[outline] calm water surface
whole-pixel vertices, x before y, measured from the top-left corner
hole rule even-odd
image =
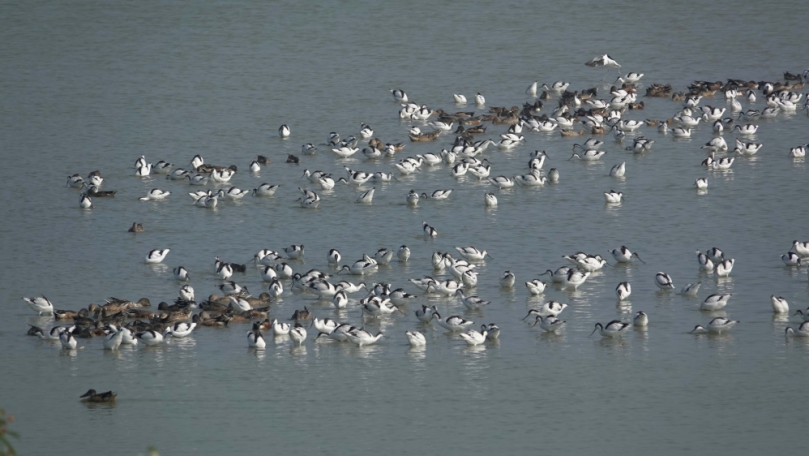
[[[783,33],[801,29],[798,1],[761,7],[758,2],[687,2],[674,8],[634,2],[584,2],[544,5],[532,2],[408,3],[340,2],[312,5],[293,2],[141,2],[127,4],[71,1],[0,5],[0,152],[11,166],[3,181],[6,214],[2,223],[3,304],[0,308],[0,405],[15,415],[19,454],[48,454],[81,448],[88,454],[136,454],[152,444],[165,454],[251,454],[294,451],[304,454],[588,453],[614,447],[631,454],[681,454],[688,451],[757,454],[797,450],[804,417],[800,405],[809,357],[809,342],[783,338],[784,328],[799,321],[772,318],[769,296],[785,296],[792,309],[807,308],[807,272],[783,267],[779,258],[795,240],[809,240],[805,162],[787,159],[788,149],[809,142],[805,112],[759,121],[761,150],[754,158],[738,158],[730,173],[712,173],[699,166],[712,131],[701,123],[690,140],[676,140],[645,127],[638,132],[656,141],[651,152],[635,156],[606,136],[606,157],[595,164],[568,160],[575,139],[527,132],[525,144],[510,151],[486,150],[495,175],[523,174],[531,151],[546,150],[562,178],[557,185],[496,191],[500,206],[486,211],[482,196],[494,188],[470,176],[453,180],[443,164],[377,187],[372,206],[353,203],[361,190],[340,186],[324,192],[317,211],[297,206],[303,169],[321,169],[341,177],[344,168],[393,172],[393,160],[338,159],[325,147],[294,166],[283,161],[307,142],[323,143],[330,131],[356,136],[361,122],[369,123],[384,142],[406,141],[410,122],[400,122],[388,89],[404,88],[414,101],[450,111],[476,108],[454,106],[452,93],[485,94],[488,106],[521,105],[528,83],[567,80],[575,90],[599,85],[603,95],[618,71],[584,67],[583,62],[608,51],[627,71],[645,72],[644,83],[670,83],[681,91],[694,79],[775,79],[807,68],[805,44]],[[263,353],[246,349],[246,323],[219,330],[201,327],[191,337],[158,347],[104,352],[101,340],[83,340],[73,353],[25,335],[28,324],[51,326],[51,318],[33,316],[20,297],[45,294],[60,308],[77,309],[111,296],[167,302],[178,294],[171,268],[184,265],[200,298],[217,291],[213,257],[243,264],[262,248],[280,249],[294,243],[306,245],[305,260],[290,263],[295,270],[327,269],[326,252],[337,247],[347,263],[383,248],[411,247],[411,261],[382,267],[367,282],[385,281],[417,293],[407,279],[433,274],[429,255],[467,244],[487,249],[494,257],[481,264],[477,294],[494,303],[476,313],[439,296],[420,297],[400,315],[365,324],[389,336],[370,348],[308,340],[301,348],[270,337]],[[140,155],[185,167],[195,153],[210,163],[240,167],[231,184],[249,190],[264,182],[282,185],[274,197],[221,203],[215,211],[194,208],[185,183],[133,176],[132,163]],[[579,251],[604,255],[625,244],[648,262],[606,267],[574,293],[549,286],[543,296],[531,298],[522,283],[565,263],[561,256]],[[418,326],[411,312],[422,304],[502,328],[501,342],[473,348],[437,327]],[[64,187],[65,176],[99,169],[105,177],[104,188],[119,191],[115,199],[96,199],[93,211],[78,210],[78,192]],[[288,289],[271,313],[282,320],[306,305],[319,316],[361,324],[357,305],[343,312]],[[552,336],[519,321],[530,308],[551,299],[567,303],[566,328]],[[587,337],[596,322],[631,317],[639,309],[650,314],[648,331],[629,331],[621,341]],[[693,252],[717,246],[737,260],[729,279],[700,274]],[[658,292],[652,280],[658,270],[671,274],[677,287],[702,280],[698,299]],[[626,112],[629,119],[671,118],[681,105],[665,99],[645,99],[647,110]],[[689,335],[688,330],[721,314],[742,322],[721,337]],[[77,397],[89,388],[119,392],[117,406],[87,407]],[[710,293],[734,293],[726,312],[705,314],[697,306]],[[405,206],[406,193],[453,188],[450,199]],[[448,148],[451,134],[434,143],[408,143],[401,157]],[[417,328],[427,334],[427,350],[410,351],[403,333]],[[256,270],[233,277],[256,294],[266,289]],[[172,248],[164,265],[144,265],[144,255],[153,248]],[[165,202],[141,202],[136,199],[155,186],[173,192]],[[623,280],[634,286],[629,304],[617,305],[613,288]],[[602,192],[612,189],[626,193],[621,206],[605,207]],[[497,279],[506,268],[518,276],[514,289],[501,289]],[[260,153],[274,162],[254,175],[246,167]],[[610,166],[626,160],[626,180],[609,178]],[[708,175],[709,192],[698,196],[692,182]],[[422,237],[423,219],[440,231],[435,240]],[[284,122],[292,127],[292,138],[280,141],[275,131]],[[485,137],[496,139],[507,127],[490,125]],[[147,230],[135,236],[125,231],[136,220]],[[702,103],[726,106],[722,96]]]

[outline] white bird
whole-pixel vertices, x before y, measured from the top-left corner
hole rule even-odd
[[[675,288],[669,275],[663,272],[658,272],[655,277],[655,284],[662,290],[667,290]]]
[[[307,333],[306,329],[300,326],[295,326],[289,330],[289,336],[292,340],[294,344],[299,346],[303,344],[303,343],[307,337]]]
[[[711,320],[708,325],[707,331],[702,325],[696,325],[694,329],[690,332],[697,334],[707,332],[715,334],[718,334],[726,330],[728,330],[740,322],[734,320],[730,320],[724,317],[718,317]]]
[[[718,152],[720,151],[724,151],[728,150],[728,146],[724,138],[719,136],[713,138],[701,148],[703,149],[707,149]]]
[[[631,285],[627,282],[620,282],[616,288],[616,295],[620,301],[626,300],[631,294]]]
[[[550,275],[552,282],[555,283],[564,284],[566,280],[568,272],[572,269],[567,266],[563,266],[554,271],[549,269],[545,272],[539,275]]]
[[[433,289],[438,293],[443,294],[447,296],[451,296],[455,294],[457,290],[461,289],[463,286],[463,284],[451,279],[447,279],[449,280],[439,281],[434,280],[428,283],[427,288],[425,291],[428,292]]]
[[[153,330],[149,330],[135,334],[137,335],[135,336],[148,346],[154,346],[163,343],[164,339],[162,334]]]
[[[280,323],[277,319],[273,319],[271,323],[271,327],[274,335],[279,336],[288,335],[292,327],[287,323]]]
[[[330,265],[336,265],[340,262],[342,258],[340,253],[338,250],[334,249],[330,249],[327,256],[327,260]]]
[[[732,270],[735,263],[735,259],[729,259],[717,264],[716,269],[716,273],[718,277],[725,277],[729,276]]]
[[[460,333],[459,336],[470,346],[474,346],[482,344],[486,341],[486,339],[488,332],[484,330],[483,332],[479,332],[475,330],[470,330],[464,333]]]
[[[79,207],[83,209],[89,209],[93,208],[93,204],[91,198],[85,194],[81,194],[80,196]]]
[[[755,154],[759,151],[763,144],[757,143],[745,143],[740,145],[738,143],[736,148],[734,148],[733,152],[743,155],[750,156]]]
[[[719,310],[725,307],[732,296],[732,294],[710,294],[704,301],[700,306],[700,310],[710,311],[714,311]]]
[[[390,89],[391,94],[392,94],[395,101],[401,103],[406,103],[409,101],[407,95],[403,90],[399,89]]]
[[[342,281],[337,284],[343,291],[349,294],[357,293],[361,290],[366,289],[366,285],[364,281],[357,284],[354,284],[348,281]]]
[[[780,257],[786,266],[796,266],[801,267],[801,257],[796,253],[790,251]]]
[[[531,97],[535,97],[537,93],[538,86],[537,85],[538,81],[534,81],[533,83],[528,86],[525,92],[526,94],[527,95]]]
[[[483,261],[485,257],[489,253],[485,250],[480,250],[473,246],[460,247],[456,246],[455,248],[459,253],[462,256],[469,261]],[[489,255],[490,259],[492,257]]]
[[[806,154],[807,146],[802,146],[791,148],[788,156],[791,158],[805,158]]]
[[[326,318],[322,320],[316,317],[313,320],[312,325],[316,328],[319,333],[331,334],[340,324],[329,318]]]
[[[515,275],[508,270],[504,271],[499,280],[500,286],[504,288],[509,288],[513,287],[516,279]]]
[[[367,124],[363,123],[360,126],[361,128],[359,133],[362,140],[367,140],[371,138],[374,134],[374,130]]]
[[[772,295],[771,298],[771,302],[773,313],[779,314],[788,313],[789,311],[789,306],[787,301],[783,297]]]
[[[210,178],[216,183],[224,183],[229,182],[236,172],[235,170],[227,168],[222,168],[224,169],[215,170],[211,172]]]
[[[279,137],[284,138],[288,138],[290,135],[290,128],[285,124],[284,124],[279,127],[278,131]]]
[[[575,290],[582,284],[586,281],[589,276],[590,276],[591,272],[584,272],[574,269],[570,269],[565,279],[564,286],[572,288]]]
[[[716,247],[711,247],[713,248],[706,250],[706,254],[710,259],[716,263],[723,261],[724,261],[724,252]]]
[[[380,248],[374,255],[374,260],[380,265],[387,265],[391,260],[393,256],[394,252],[384,248]]]
[[[492,185],[496,186],[501,189],[509,188],[514,187],[515,181],[511,178],[502,175],[494,178],[489,178],[488,180]]]
[[[417,206],[420,198],[418,193],[411,189],[406,198],[407,204],[410,206]]]
[[[220,189],[219,194],[231,200],[241,199],[245,196],[251,192],[248,190],[242,190],[236,187],[231,187],[226,190]]]
[[[495,323],[491,323],[487,325],[485,324],[481,325],[481,332],[486,331],[486,339],[490,341],[498,341],[500,333],[500,329]]]
[[[170,191],[166,191],[156,188],[152,188],[149,192],[145,197],[140,197],[139,200],[142,201],[157,201],[162,200],[169,196],[171,193]]]
[[[434,312],[435,317],[438,324],[444,328],[450,331],[454,332],[463,330],[467,327],[474,324],[474,322],[466,320],[459,316],[451,316],[444,320],[441,317],[437,312]]]
[[[638,311],[635,316],[633,320],[633,321],[634,326],[644,327],[648,326],[648,317],[646,313],[642,311]]]
[[[147,255],[145,259],[146,263],[151,264],[161,263],[166,257],[170,251],[170,249],[155,249],[150,251]]]
[[[220,284],[218,288],[226,295],[238,295],[244,292],[248,292],[247,288],[242,286],[238,284],[233,281],[227,281],[227,282]]]
[[[277,274],[272,266],[267,265],[259,268],[260,275],[263,281],[267,282],[271,282],[277,278]]]
[[[185,176],[188,180],[190,185],[201,186],[206,185],[209,179],[209,176],[201,174],[191,175],[190,174]]]
[[[373,335],[367,331],[363,329],[355,329],[345,333],[348,340],[360,346],[373,344],[383,337],[383,333],[379,332],[375,335]]]
[[[785,337],[789,337],[790,335],[794,337],[809,337],[809,322],[804,322],[796,329],[789,327],[785,328]]]
[[[371,189],[364,192],[357,198],[356,202],[359,203],[364,204],[368,204],[372,203],[373,198],[375,190],[375,187]]]
[[[44,296],[38,296],[40,297],[30,298],[25,297],[21,298],[29,305],[29,307],[33,310],[39,315],[50,315],[54,313],[54,308],[51,302]]]
[[[245,299],[241,297],[233,296],[229,296],[230,304],[234,310],[238,313],[250,311],[252,307],[249,302]]]
[[[756,134],[759,125],[749,124],[743,125],[745,126],[737,125],[734,127],[733,132],[738,131],[740,135],[745,136],[752,136]]]
[[[267,183],[262,183],[259,187],[253,190],[253,195],[260,197],[269,197],[274,195],[279,186],[277,185],[271,185]]]
[[[539,324],[540,328],[547,332],[555,333],[565,325],[567,321],[560,320],[554,316],[550,316],[544,317],[540,315],[536,315],[535,322],[531,325],[533,327]]]
[[[698,291],[701,284],[701,282],[699,282],[695,284],[688,284],[683,287],[680,291],[680,294],[687,296],[694,297],[696,296]]]
[[[273,278],[270,282],[268,287],[268,291],[271,297],[275,298],[280,297],[283,293],[284,289],[283,285],[277,278]]]
[[[145,164],[135,169],[135,176],[138,177],[147,177],[151,174],[152,170],[152,164]]]
[[[348,303],[348,297],[345,291],[341,289],[335,293],[332,299],[332,304],[336,307],[334,308],[342,309],[346,307]]]
[[[610,176],[613,177],[624,177],[625,175],[626,164],[627,163],[623,162],[621,164],[613,166],[610,171]]]
[[[405,333],[411,347],[422,347],[426,346],[426,340],[425,336],[421,332],[415,331],[406,331]]]
[[[479,309],[484,306],[491,304],[491,302],[482,299],[476,295],[465,296],[462,289],[458,289],[455,294],[468,309],[473,310]]]
[[[591,67],[610,67],[619,68],[622,66],[618,62],[611,58],[608,54],[603,54],[605,55],[595,57],[584,64]]]
[[[122,338],[121,345],[127,345],[138,346],[138,340],[131,330],[127,328],[121,328],[120,331],[123,335]]]
[[[216,272],[220,279],[225,280],[229,280],[233,274],[233,267],[227,263],[219,262],[217,256],[217,262],[219,265]]]
[[[176,280],[181,281],[186,281],[190,280],[190,277],[187,270],[183,266],[179,266],[179,267],[173,269],[173,272]]]
[[[541,85],[546,91],[555,93],[560,94],[566,90],[569,86],[569,82],[559,81],[555,81],[557,82],[552,83],[550,87],[546,84]]]
[[[175,338],[184,338],[191,334],[197,325],[197,323],[192,323],[178,322],[164,329],[164,335],[170,335]]]
[[[59,339],[61,343],[63,349],[71,350],[76,349],[77,345],[77,341],[73,335],[72,331],[64,330],[59,335]]]
[[[631,328],[630,324],[622,322],[618,320],[611,320],[606,326],[602,326],[601,323],[596,323],[594,330],[590,335],[591,335],[598,330],[602,337],[616,338],[620,338],[627,330]]]
[[[809,256],[809,242],[802,242],[795,240],[793,242],[793,248],[796,253],[803,257]]]
[[[360,149],[355,147],[344,146],[337,148],[333,148],[331,149],[338,157],[342,158],[346,158],[351,156],[360,151]]]
[[[181,298],[186,301],[194,301],[195,299],[195,290],[189,285],[184,285],[180,288],[179,293]]]
[[[673,137],[678,138],[690,138],[692,130],[689,128],[676,127],[671,129],[671,130]]]
[[[453,94],[454,99],[455,103],[460,104],[466,104],[467,102],[467,100],[465,96],[461,94]]]
[[[593,149],[589,149],[584,151],[581,155],[574,152],[569,160],[576,158],[580,159],[582,161],[597,161],[607,153],[606,151],[597,150]]]
[[[302,258],[304,254],[304,245],[294,245],[294,244],[283,249],[286,254],[290,260],[298,260]]]
[[[486,207],[495,207],[499,204],[498,203],[496,196],[492,193],[486,193],[484,196],[484,202]]]
[[[425,236],[431,237],[435,237],[439,234],[438,233],[433,227],[426,223],[426,221],[423,221],[423,231]]]
[[[266,343],[264,339],[263,335],[260,330],[258,324],[254,324],[253,330],[247,332],[248,348],[264,349],[266,347]]]
[[[523,318],[524,321],[527,317],[532,315],[551,316],[557,316],[568,307],[568,304],[556,302],[557,301],[549,301],[544,303],[542,307],[538,309],[532,309],[529,311],[527,316]]]
[[[410,257],[411,253],[410,249],[405,245],[401,245],[403,246],[400,246],[396,253],[397,257],[400,262],[407,262]]]
[[[624,82],[632,84],[638,83],[639,81],[644,75],[643,73],[630,72],[624,76],[617,79],[616,82]]]
[[[708,188],[708,179],[706,178],[699,178],[695,180],[695,187],[699,190],[704,190]]]
[[[708,271],[713,271],[714,265],[710,258],[706,255],[697,250],[696,252],[699,265],[701,270]]]
[[[338,272],[338,274],[346,270],[349,274],[356,275],[363,275],[374,271],[378,268],[378,264],[362,260],[359,260],[351,265],[344,265]]]
[[[603,193],[607,204],[618,204],[622,202],[623,194],[622,192],[617,192],[613,190],[608,191]]]
[[[482,94],[478,92],[475,97],[475,102],[478,107],[484,106],[486,101],[485,98]]]
[[[610,252],[616,261],[620,263],[631,263],[633,257],[637,258],[640,261],[645,264],[645,262],[639,257],[637,253],[631,252],[626,246],[622,246],[618,249],[614,249]]]
[[[533,280],[525,283],[526,287],[529,291],[530,294],[535,296],[538,295],[543,294],[546,287],[546,284],[538,279]]]
[[[579,269],[588,272],[592,272],[597,271],[603,269],[601,268],[608,263],[599,255],[592,256],[586,255],[579,258],[579,257],[576,258],[575,263]]]
[[[437,314],[438,316],[437,308],[434,306],[429,307],[423,304],[421,309],[415,311],[415,316],[423,323],[429,323]]]

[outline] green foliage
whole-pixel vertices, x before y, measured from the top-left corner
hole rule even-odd
[[[4,409],[0,409],[0,456],[13,456],[17,454],[13,447],[9,441],[9,437],[18,438],[18,433],[7,429],[7,425],[15,420],[14,419],[13,415],[6,415]]]

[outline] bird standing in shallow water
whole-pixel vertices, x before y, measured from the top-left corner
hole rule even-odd
[[[597,331],[599,331],[602,337],[619,338],[632,326],[618,320],[611,320],[606,326],[602,326],[601,323],[596,323],[593,332],[589,335],[591,335]]]

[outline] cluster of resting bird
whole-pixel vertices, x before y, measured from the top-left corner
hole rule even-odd
[[[210,295],[206,301],[196,303],[193,287],[183,283],[173,305],[162,301],[155,311],[149,310],[151,303],[146,297],[136,302],[112,298],[101,306],[93,304],[79,311],[57,310],[46,296],[22,299],[39,315],[53,315],[57,321],[71,321],[66,325],[55,325],[48,330],[31,325],[28,334],[46,340],[59,341],[64,349],[77,349],[79,338],[104,337],[103,349],[116,350],[122,345],[138,345],[139,341],[148,346],[163,344],[167,337],[185,338],[199,326],[226,327],[232,322],[252,322],[252,330],[247,333],[248,346],[261,349],[266,347],[263,331],[271,331],[276,336],[287,336],[297,345],[303,344],[309,335],[303,321],[318,331],[317,337],[341,342],[349,341],[360,346],[374,344],[383,337],[383,333],[372,334],[360,326],[315,317],[308,307],[294,312],[290,319],[294,324],[269,319],[270,304],[284,293],[283,281],[289,281],[291,289],[312,294],[331,303],[338,311],[354,304],[360,307],[363,318],[383,318],[397,313],[406,315],[402,308],[418,297],[383,281],[374,284],[329,281],[333,275],[313,268],[304,274],[294,272],[288,262],[303,259],[304,245],[293,245],[284,249],[287,258],[272,250],[262,250],[255,254],[255,263],[263,279],[269,283],[268,290],[253,298],[248,289],[231,280],[234,271],[245,272],[247,266],[215,260],[216,273],[224,281],[218,287],[223,295]],[[408,280],[422,292],[457,298],[467,309],[477,310],[492,303],[470,293],[477,284],[476,264],[484,262],[488,252],[471,246],[455,247],[460,259],[447,252],[433,252],[432,269],[437,273],[449,272],[454,279],[439,280],[428,276]],[[469,346],[500,338],[500,328],[494,323],[481,325],[480,330],[470,329],[475,323],[458,315],[442,317],[436,306],[423,305],[413,313],[420,324],[429,325],[434,321],[441,327],[460,336]],[[592,273],[601,270],[608,262],[600,256],[580,252],[563,257],[573,265],[545,271],[554,285],[575,290],[584,284]],[[396,252],[382,248],[372,256],[365,255],[353,264],[337,268],[342,256],[336,249],[331,249],[327,256],[331,270],[362,276],[371,275],[379,266],[388,264],[395,256],[399,262],[408,262],[410,249],[403,245]],[[564,327],[565,321],[557,318],[569,305],[551,300],[529,311],[523,320],[530,319],[544,331],[555,332]],[[717,247],[696,253],[700,269],[724,277],[729,276],[735,263]],[[639,310],[631,322],[614,320],[604,325],[596,322],[594,331],[611,338],[620,337],[632,327],[646,327],[649,323],[648,314]],[[738,321],[716,316],[704,327],[698,324],[691,333],[720,333],[734,327]],[[711,294],[701,303],[700,309],[709,312],[722,310],[728,303],[733,294]],[[786,256],[794,258],[792,266],[798,267],[802,258],[809,257],[809,242],[794,241],[793,248]],[[795,312],[805,321],[797,328],[786,328],[786,335],[809,337],[809,310],[799,310]],[[610,252],[617,263],[631,263],[634,259],[643,260],[624,245]],[[660,291],[675,290],[671,277],[662,271],[653,278]],[[548,283],[535,279],[524,283],[530,294],[536,296],[543,295]],[[411,347],[426,346],[425,335],[418,331],[405,331]],[[771,296],[773,313],[789,313],[789,304],[781,297]],[[619,301],[627,300],[632,292],[629,282],[620,282],[615,290]],[[163,262],[170,249],[152,250],[145,259],[150,263]],[[516,277],[506,270],[498,280],[502,288],[514,288]],[[683,286],[680,294],[693,297],[697,295],[701,282]],[[181,266],[174,269],[175,278],[182,283],[190,280],[187,270]],[[358,300],[349,299],[349,295],[363,291],[366,295]]]
[[[564,137],[595,136],[574,146],[570,160],[596,161],[606,154],[597,135],[612,134],[619,143],[630,133],[634,136],[627,150],[640,154],[650,151],[655,141],[634,133],[645,127],[654,127],[658,133],[686,139],[702,120],[713,130],[714,138],[702,147],[710,152],[703,165],[714,171],[729,170],[736,156],[755,155],[763,145],[749,141],[757,133],[757,121],[797,111],[801,106],[803,82],[809,78],[809,70],[801,74],[784,73],[785,82],[725,81],[695,81],[686,92],[674,92],[670,86],[654,84],[646,88],[646,97],[665,97],[682,103],[673,117],[666,120],[626,120],[625,112],[644,109],[644,101],[638,102],[638,90],[643,74],[629,73],[618,78],[609,91],[610,99],[598,99],[598,87],[571,92],[566,81],[529,86],[525,93],[533,99],[520,108],[490,107],[485,112],[465,111],[450,113],[411,102],[404,90],[390,90],[400,107],[399,118],[418,124],[407,131],[411,142],[433,142],[453,133],[452,145],[438,153],[419,154],[396,161],[391,173],[357,171],[345,166],[346,176],[335,180],[329,173],[319,170],[303,172],[310,183],[328,191],[339,183],[361,189],[367,182],[388,182],[426,167],[447,166],[454,178],[468,173],[501,189],[519,186],[542,186],[560,181],[558,169],[543,170],[548,153],[537,150],[530,154],[526,175],[490,177],[491,163],[479,158],[489,146],[511,150],[524,142],[523,131],[559,133]],[[223,327],[239,321],[253,325],[246,338],[249,347],[264,348],[266,331],[302,345],[314,326],[319,339],[372,345],[385,336],[367,331],[362,325],[315,317],[308,307],[295,311],[290,324],[270,317],[271,304],[285,293],[308,292],[340,309],[359,306],[363,319],[405,314],[406,304],[418,297],[393,284],[337,281],[337,274],[369,277],[394,258],[408,263],[411,249],[403,245],[395,251],[384,249],[341,267],[341,254],[333,248],[327,255],[329,270],[294,271],[292,265],[304,255],[304,245],[292,245],[281,252],[262,250],[254,255],[255,268],[268,286],[257,298],[231,278],[235,272],[245,272],[247,265],[215,261],[215,272],[222,281],[218,286],[221,293],[197,303],[187,270],[181,266],[174,269],[175,278],[183,284],[174,303],[161,302],[154,311],[146,297],[136,302],[112,298],[105,303],[77,311],[57,310],[47,297],[23,298],[37,314],[52,314],[59,323],[50,328],[31,327],[28,334],[59,342],[66,349],[77,349],[78,338],[103,337],[103,348],[116,351],[121,344],[160,345],[169,337],[186,338],[201,326]],[[153,165],[142,156],[135,161],[135,176],[165,175],[167,179],[201,187],[211,183],[218,188],[189,193],[197,207],[215,208],[220,200],[273,196],[279,186],[265,183],[250,191],[227,186],[238,171],[237,167],[209,165],[197,154],[185,170],[162,160]],[[426,276],[408,281],[422,293],[457,298],[467,309],[480,309],[491,303],[474,294],[478,278],[476,268],[489,253],[472,246],[456,247],[457,255],[439,252],[432,254],[432,267],[436,274],[448,273],[453,277],[444,280]],[[389,160],[405,148],[403,143],[384,143],[368,124],[362,124],[358,137],[329,133],[326,144],[338,160],[360,153],[368,160]],[[458,315],[441,316],[436,306],[421,305],[414,313],[420,325],[436,324],[458,335],[471,346],[498,339],[501,331],[495,323],[478,326]],[[573,264],[544,273],[555,286],[576,289],[607,263],[603,257],[580,252],[565,258]],[[67,186],[81,189],[80,207],[91,210],[94,198],[115,196],[115,192],[100,190],[105,179],[96,170],[86,177],[76,174],[68,177]],[[558,332],[566,323],[558,317],[569,305],[550,300],[529,312],[524,319],[548,332]],[[736,261],[716,248],[696,253],[700,269],[721,277],[730,275]],[[604,337],[619,338],[631,327],[649,325],[649,315],[639,310],[632,321],[596,322],[594,331]],[[809,243],[794,241],[792,250],[781,257],[786,266],[798,268],[809,254]],[[718,316],[691,332],[722,333],[739,322]],[[429,194],[411,191],[403,197],[411,207],[422,199],[448,199],[453,190],[437,190]],[[725,308],[732,294],[711,294],[702,303],[700,309],[710,312]],[[316,208],[321,200],[316,191],[301,187],[300,207]],[[797,328],[786,328],[787,335],[809,337],[809,309],[796,311],[806,321]],[[610,251],[616,262],[629,263],[640,257],[624,246]],[[474,139],[487,131],[486,123],[507,128],[498,141]],[[542,295],[548,282],[537,279],[524,283],[530,295]],[[423,333],[415,330],[405,332],[411,346],[422,347],[428,342]],[[653,280],[661,290],[674,290],[671,277],[660,271]],[[172,192],[155,188],[139,199],[147,201],[165,200]],[[620,68],[618,63],[606,55],[590,60],[586,65]],[[170,249],[155,249],[146,256],[146,263],[162,263]],[[630,284],[622,281],[615,290],[619,300],[626,300],[632,292]],[[729,107],[699,105],[719,92]],[[790,312],[785,299],[772,296],[773,312]],[[500,277],[500,287],[513,288],[516,278],[507,270]],[[621,204],[622,192],[604,192],[606,204]],[[261,155],[247,168],[254,173],[271,162]],[[808,145],[791,148],[789,158],[804,159]],[[696,297],[701,283],[685,285],[679,292]],[[622,179],[626,170],[626,162],[614,166],[609,175]],[[732,150],[723,137],[724,132],[739,132]],[[362,192],[356,202],[371,203],[374,188]],[[301,155],[316,154],[319,148],[311,143],[302,145]],[[425,237],[438,236],[437,230],[425,221],[422,227]],[[497,206],[497,195],[493,191],[485,195],[486,206]],[[479,110],[486,106],[485,97],[478,92],[473,101]],[[708,188],[707,177],[693,183],[699,191]],[[278,130],[283,139],[292,135],[286,124]],[[757,97],[764,97],[766,108],[754,109]],[[466,96],[454,94],[455,104],[466,105]],[[301,159],[291,154],[286,161],[297,164]],[[349,299],[349,295],[364,294],[360,299]],[[130,231],[144,230],[136,223]]]

